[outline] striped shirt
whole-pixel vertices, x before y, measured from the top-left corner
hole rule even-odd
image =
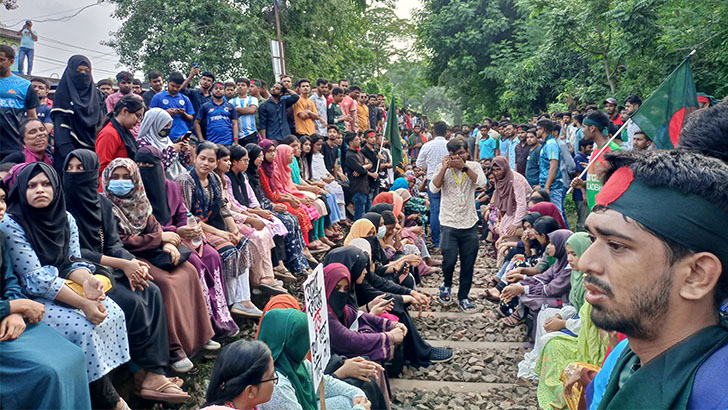
[[[416,166],[420,168],[426,168],[427,172],[427,180],[431,180],[434,176],[436,167],[441,164],[444,157],[448,155],[447,144],[447,140],[441,136],[436,136],[434,139],[424,144],[421,149],[416,161]]]
[[[239,139],[257,132],[255,121],[255,114],[239,114],[238,120]],[[229,101],[235,108],[239,107],[244,108],[250,105],[258,106],[258,101],[256,97],[250,96],[244,97],[246,98],[236,97]]]

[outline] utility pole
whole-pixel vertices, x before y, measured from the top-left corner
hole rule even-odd
[[[276,28],[277,38],[281,63],[282,75],[287,73],[286,69],[284,48],[281,35],[279,15],[278,6],[277,7],[278,0],[274,0],[274,8]]]

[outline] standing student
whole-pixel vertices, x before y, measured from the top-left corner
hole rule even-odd
[[[258,107],[258,99],[254,96],[248,94],[248,90],[250,86],[250,81],[246,78],[242,77],[237,79],[236,86],[237,96],[229,101],[234,106],[238,116],[238,134],[236,137],[239,145],[244,146],[250,143],[257,143],[258,139],[256,124],[255,120]]]
[[[43,122],[49,133],[53,133],[53,122],[50,113],[54,102],[47,97],[50,90],[50,83],[45,78],[37,77],[31,79],[31,83],[39,99],[39,104],[36,108],[36,112],[37,118]]]
[[[224,99],[224,86],[222,82],[216,82],[212,88],[212,99],[202,105],[197,113],[194,124],[195,131],[200,141],[205,139],[218,144],[227,145],[231,145],[238,134],[238,115],[235,107]],[[205,132],[203,133],[201,128],[204,124]]]
[[[302,78],[297,81],[296,87],[298,88],[300,97],[297,102],[293,105],[293,111],[295,119],[295,130],[298,135],[313,135],[316,131],[316,121],[322,121],[323,119],[318,115],[316,106],[314,102],[308,98],[311,88],[310,81],[306,78]]]
[[[433,125],[434,139],[424,145],[419,154],[416,163],[417,168],[426,168],[427,192],[430,205],[430,214],[431,238],[434,247],[440,246],[440,220],[439,220],[441,196],[439,190],[435,192],[430,189],[430,183],[434,177],[436,168],[448,154],[447,143],[445,136],[447,129],[447,123],[439,121]]]
[[[186,95],[179,93],[185,78],[178,72],[171,72],[168,78],[167,85],[167,89],[154,95],[151,100],[149,107],[152,108],[158,107],[163,109],[172,116],[173,120],[169,135],[172,141],[176,141],[181,136],[189,131],[188,123],[194,120],[195,111],[189,98]]]
[[[584,223],[590,211],[587,200],[585,185],[579,188],[575,188],[572,193],[574,203],[575,201],[577,216],[577,232],[584,232],[585,228]],[[578,151],[574,158],[576,175],[578,177],[588,164],[591,155],[593,150],[593,142],[589,140],[580,140],[578,147]],[[586,182],[586,175],[580,178]]]
[[[476,188],[485,184],[485,176],[478,162],[468,161],[467,142],[463,139],[456,138],[447,143],[448,154],[435,169],[435,174],[429,185],[430,190],[443,195],[439,218],[442,228],[441,248],[444,256],[442,267],[444,279],[439,296],[442,303],[450,303],[451,295],[452,277],[459,254],[460,260],[460,277],[458,294],[459,306],[465,312],[473,311],[476,307],[470,300],[468,295],[472,281],[473,269],[479,246],[477,227],[478,219],[474,200]]]
[[[148,78],[150,89],[142,94],[143,99],[146,107],[150,108],[152,98],[158,93],[163,92],[163,83],[164,85],[162,74],[158,71],[152,71],[148,73]]]
[[[354,220],[358,220],[368,211],[371,206],[371,200],[369,197],[369,177],[368,173],[373,164],[367,162],[360,150],[360,138],[354,133],[347,133],[345,142],[348,144],[349,148],[346,153],[345,164],[348,171],[349,189],[355,209],[354,216]]]
[[[561,167],[561,149],[556,139],[553,135],[553,122],[548,119],[542,119],[537,122],[537,133],[544,142],[539,155],[539,189],[543,189],[549,193],[551,200],[558,208],[563,218],[566,219],[563,207],[564,200],[564,196],[566,189],[563,183]]]
[[[258,128],[263,139],[268,139],[278,144],[283,138],[291,133],[286,113],[286,110],[297,102],[300,97],[294,91],[287,88],[280,83],[275,83],[270,90],[270,98],[261,103],[259,110],[259,124]]]

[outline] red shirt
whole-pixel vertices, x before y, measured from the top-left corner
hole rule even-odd
[[[104,170],[113,159],[122,157],[124,158],[128,157],[126,148],[119,134],[113,126],[110,120],[102,129],[97,136],[95,146],[95,150],[99,158],[100,163],[99,174],[99,192],[103,192],[101,180],[101,176]]]

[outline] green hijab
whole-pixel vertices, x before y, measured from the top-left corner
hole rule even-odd
[[[298,164],[298,160],[294,155],[292,163],[290,164],[291,170],[291,175],[292,181],[296,184],[301,184],[301,173],[299,163]]]
[[[584,303],[586,291],[583,284],[584,273],[576,269],[572,266],[571,276],[570,280],[571,288],[569,295],[569,300],[576,310],[579,311]],[[583,232],[579,232],[572,235],[566,242],[573,250],[580,258],[592,243],[587,233]]]
[[[310,375],[304,364],[310,347],[309,342],[308,326],[306,314],[299,310],[291,308],[275,309],[269,311],[264,315],[260,325],[258,339],[267,344],[271,351],[276,370],[286,376],[294,388],[299,403],[304,410],[317,410],[317,400]]]

